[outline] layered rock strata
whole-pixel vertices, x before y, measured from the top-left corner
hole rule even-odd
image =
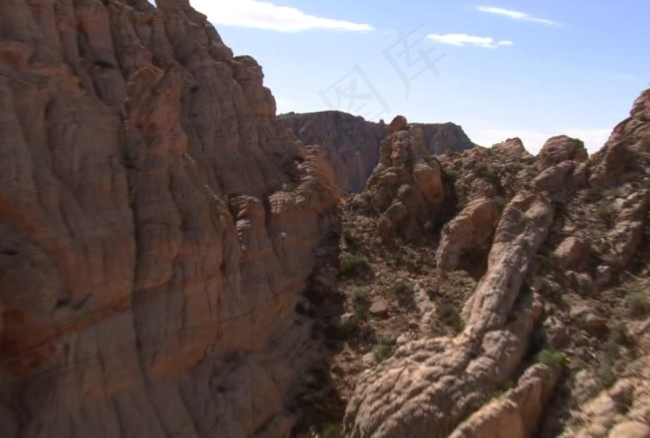
[[[74,436],[281,436],[289,432],[293,419],[283,407],[288,389],[315,354],[309,346],[310,325],[293,311],[314,265],[313,252],[333,221],[330,213],[338,198],[333,174],[319,148],[304,148],[275,121],[275,101],[263,83],[262,69],[251,57],[235,57],[203,15],[193,10],[187,1],[158,0],[158,8],[143,0],[10,0],[0,4],[0,368],[0,433],[3,437]]]

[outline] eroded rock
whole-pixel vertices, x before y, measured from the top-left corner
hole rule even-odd
[[[251,57],[234,57],[204,16],[191,9],[188,1],[158,1],[158,9],[144,1],[15,1],[0,5],[0,165],[0,285],[1,329],[0,436],[250,436],[254,434],[286,435],[294,420],[282,410],[290,387],[315,356],[304,349],[310,338],[309,324],[300,324],[294,309],[315,263],[313,252],[329,224],[338,193],[323,154],[314,148],[304,148],[274,121],[275,100],[262,84],[262,69]]]

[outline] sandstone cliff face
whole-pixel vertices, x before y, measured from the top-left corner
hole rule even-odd
[[[270,91],[262,86],[262,68],[250,57],[235,57],[202,15],[191,9],[187,1],[158,0],[158,9],[144,0],[9,0],[0,3],[0,435],[6,437],[62,436],[277,436],[287,434],[293,420],[282,408],[289,387],[313,355],[308,344],[310,327],[293,310],[314,264],[313,251],[331,225],[330,211],[339,198],[332,173],[318,148],[302,148],[274,119],[275,103]]]
[[[320,144],[327,153],[328,159],[334,170],[339,187],[344,191],[357,192],[363,188],[368,177],[378,161],[379,149],[378,145],[385,133],[385,127],[366,121],[362,118],[338,111],[328,111],[308,114],[283,114],[278,117],[280,124],[289,128],[297,138],[305,144]]]
[[[327,111],[305,114],[290,113],[279,116],[280,122],[287,127],[305,144],[320,144],[326,149],[330,163],[335,171],[337,182],[342,190],[354,193],[362,191],[368,178],[379,161],[380,143],[389,131],[387,125],[366,121],[362,118],[338,111]],[[439,154],[463,151],[477,146],[467,136],[460,126],[450,123],[441,124],[414,124],[422,129],[424,143],[431,154]]]

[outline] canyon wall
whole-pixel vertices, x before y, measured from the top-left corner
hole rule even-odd
[[[375,166],[379,163],[380,142],[388,134],[388,125],[367,121],[360,117],[337,111],[325,111],[305,114],[293,113],[283,114],[278,117],[280,123],[289,128],[299,140],[306,144],[317,144],[322,145],[334,170],[337,182],[342,190],[355,193],[362,191]],[[414,124],[422,129],[424,140],[430,153],[439,154],[464,151],[476,146],[459,126],[452,123],[430,124]]]
[[[157,9],[145,0],[3,0],[0,4],[0,431],[2,437],[161,436],[275,436],[287,434],[293,420],[282,404],[292,383],[316,354],[309,345],[310,325],[293,312],[314,265],[314,251],[335,221],[331,213],[339,195],[324,154],[316,147],[302,147],[275,119],[275,100],[264,86],[262,68],[249,56],[234,57],[211,25],[184,0],[159,0]]]

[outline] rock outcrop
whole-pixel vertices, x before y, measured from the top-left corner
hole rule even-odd
[[[553,221],[553,210],[548,200],[542,195],[529,193],[519,195],[513,199],[504,212],[488,261],[488,269],[464,309],[465,330],[456,337],[420,340],[401,346],[393,357],[361,377],[347,410],[345,424],[351,436],[358,437],[370,435],[380,437],[414,436],[448,436],[459,423],[515,371],[528,349],[528,341],[543,308],[538,302],[525,300],[516,307],[520,291],[534,254],[543,242]],[[509,318],[511,312],[518,316]]]
[[[394,124],[400,127],[381,142],[379,163],[374,170],[367,183],[365,193],[355,197],[353,203],[362,211],[370,211],[379,216],[379,233],[384,243],[392,243],[395,237],[399,236],[409,240],[415,240],[422,237],[427,230],[431,231],[443,218],[445,197],[442,170],[438,161],[427,150],[421,127],[405,125],[406,119],[402,118],[404,123]]]
[[[421,236],[410,246],[407,238],[395,252],[406,252],[415,265],[409,281],[419,285],[429,284],[427,309],[422,311],[418,288],[412,289],[416,305],[409,316],[420,323],[396,339],[394,353],[361,373],[348,400],[342,427],[346,436],[401,437],[437,436],[470,437],[587,436],[647,436],[650,429],[647,367],[650,342],[650,308],[648,264],[650,227],[648,186],[650,150],[650,91],[645,91],[635,104],[630,117],[617,127],[603,150],[589,158],[582,142],[565,136],[550,137],[536,158],[527,153],[519,139],[510,139],[489,149],[480,148],[439,157],[443,199],[451,193],[457,213],[441,229],[439,243],[434,239],[435,229]],[[397,196],[374,181],[393,181],[380,163],[365,192],[347,203],[346,208],[364,219],[346,218],[347,223],[364,223],[374,212],[358,208],[360,200],[375,201],[374,208],[385,212],[374,220],[379,230]],[[382,284],[372,280],[375,276],[385,282],[392,265],[384,259],[402,257],[388,253],[370,265],[363,281],[373,295],[382,293]],[[384,142],[388,145],[408,144],[418,158],[422,150],[413,139],[420,137],[412,130],[394,132]],[[457,269],[466,271],[479,280],[472,294],[463,299]],[[436,274],[419,264],[428,245],[437,245]],[[361,334],[377,329],[387,339],[385,322],[364,321]],[[451,321],[458,330],[454,335],[439,332],[437,319]],[[457,287],[463,310],[456,313],[449,288]],[[355,230],[352,251],[363,252],[362,235]],[[400,155],[400,147],[390,149],[393,168]],[[398,217],[415,217],[408,208]],[[388,307],[388,315],[400,314]],[[422,327],[433,327],[430,335]]]
[[[275,100],[262,83],[262,69],[251,57],[234,57],[204,16],[191,9],[188,0],[159,0],[157,9],[145,0],[10,0],[0,4],[0,376],[0,435],[4,437],[161,436],[281,436],[288,433],[293,420],[284,407],[288,390],[317,353],[309,344],[310,324],[293,311],[315,263],[314,251],[335,219],[330,213],[339,198],[332,172],[319,148],[303,147],[275,121]]]
[[[339,187],[346,192],[357,193],[363,190],[366,182],[379,160],[380,143],[390,130],[388,125],[366,121],[362,118],[336,111],[327,111],[306,114],[290,113],[278,116],[281,123],[288,128],[305,144],[319,144],[323,146],[334,169]],[[430,154],[439,154],[464,151],[476,146],[459,126],[452,123],[432,124],[416,123],[411,125],[421,127],[425,144]],[[400,127],[405,127],[408,121],[402,116]]]

